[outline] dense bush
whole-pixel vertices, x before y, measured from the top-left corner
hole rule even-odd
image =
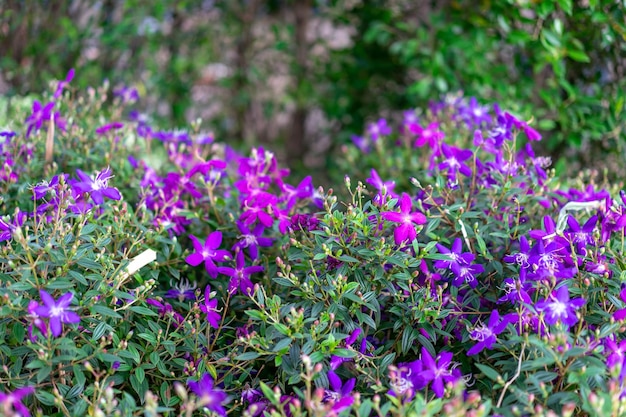
[[[531,144],[542,138],[532,126],[507,111],[469,98],[437,103],[421,113],[408,110],[398,122],[382,119],[367,126],[364,136],[355,136],[338,162],[350,175],[334,190],[315,190],[310,177],[290,182],[271,152],[257,147],[244,157],[194,126],[184,131],[155,130],[146,116],[131,110],[138,94],[131,89],[71,89],[72,72],[48,96],[1,130],[3,167],[1,176],[0,349],[3,389],[0,402],[4,415],[187,415],[421,415],[624,415],[624,328],[626,292],[622,291],[626,197],[583,177],[561,185],[548,168],[550,160],[534,155]],[[520,140],[531,140],[517,151]]]

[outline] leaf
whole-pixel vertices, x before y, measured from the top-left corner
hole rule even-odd
[[[51,393],[44,391],[40,390],[36,390],[35,392],[35,396],[39,401],[45,405],[50,406],[54,406],[55,404],[55,397]]]
[[[94,261],[88,258],[82,258],[77,261],[78,265],[84,268],[89,269],[96,271],[102,271],[103,267],[101,265]]]
[[[277,342],[276,344],[272,350],[274,352],[278,352],[289,347],[293,339],[289,338],[284,338]]]
[[[158,316],[158,313],[157,313],[150,309],[146,307],[140,306],[132,306],[128,309],[139,314],[146,316]]]
[[[557,0],[558,3],[561,9],[569,16],[573,15],[572,14],[572,0]]]
[[[106,332],[112,330],[112,327],[105,322],[100,322],[93,331],[92,338],[93,341],[96,341],[103,337]]]
[[[341,348],[337,348],[332,351],[333,356],[334,355],[343,358],[353,358],[356,356],[356,352],[352,350]]]
[[[39,384],[45,380],[47,379],[51,372],[51,367],[49,366],[44,366],[38,371],[37,376],[37,383]]]
[[[253,360],[258,358],[260,355],[259,353],[255,352],[245,352],[235,357],[236,360],[245,361]]]
[[[496,381],[500,378],[501,378],[498,372],[492,368],[486,365],[478,363],[476,363],[476,365],[481,371],[481,372],[491,380],[495,382]]]
[[[91,307],[92,311],[103,316],[105,316],[120,319],[122,318],[122,316],[110,308],[105,306],[99,305],[95,305]]]
[[[590,62],[590,58],[589,57],[584,51],[580,50],[572,49],[568,49],[567,52],[567,56],[573,60],[579,62],[586,63]]]
[[[141,367],[139,367],[135,369],[135,373],[134,373],[137,378],[138,382],[142,384],[145,379],[145,372],[143,368]]]

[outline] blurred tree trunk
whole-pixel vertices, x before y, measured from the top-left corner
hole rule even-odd
[[[295,63],[293,73],[295,90],[296,106],[291,121],[291,126],[286,143],[286,154],[287,162],[290,167],[301,167],[308,148],[308,144],[306,138],[306,123],[308,110],[305,84],[307,81],[307,74],[309,50],[309,44],[307,40],[307,32],[312,10],[312,0],[295,0],[292,8],[294,16],[295,33],[294,38]]]
[[[253,42],[253,37],[252,26],[262,3],[260,0],[243,1],[239,0],[234,14],[241,24],[241,33],[236,42],[235,49],[235,71],[232,90],[233,92],[233,105],[235,124],[235,129],[234,134],[235,138],[241,140],[249,146],[254,145],[251,142],[254,138],[247,133],[246,124],[247,115],[250,111],[251,96],[248,84],[249,58],[250,52]]]

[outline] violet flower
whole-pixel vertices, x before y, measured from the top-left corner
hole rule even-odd
[[[180,303],[186,300],[195,300],[195,293],[196,283],[190,284],[188,280],[182,278],[178,284],[172,285],[171,280],[169,284],[173,287],[165,293],[165,298],[174,298],[179,300]]]
[[[68,71],[68,72],[65,79],[57,84],[57,87],[55,92],[53,96],[54,100],[61,96],[62,93],[64,88],[73,80],[75,73],[74,67]]]
[[[383,181],[375,169],[371,169],[370,177],[366,179],[366,182],[371,185],[377,190],[378,190],[381,197],[381,203],[383,202],[382,197],[389,195],[393,198],[397,198],[397,194],[393,193],[393,190],[395,186],[395,181],[392,180],[388,181]]]
[[[382,136],[386,136],[391,134],[392,132],[391,128],[387,124],[387,122],[383,117],[376,122],[369,124],[367,131],[371,139],[375,142]]]
[[[476,280],[476,276],[484,272],[484,267],[480,264],[472,264],[470,265],[461,265],[455,273],[455,277],[453,280],[452,284],[458,287],[460,287],[463,283],[467,283],[471,288],[476,288],[479,282]]]
[[[508,323],[508,319],[504,318],[502,321],[497,310],[493,310],[491,314],[487,325],[486,326],[482,323],[476,326],[470,334],[470,339],[478,342],[468,350],[467,355],[474,355],[480,352],[484,349],[491,349],[493,345],[497,342],[496,336],[502,332],[506,327]]]
[[[472,169],[467,165],[464,162],[472,157],[473,153],[471,150],[461,149],[442,143],[441,146],[441,151],[445,158],[438,166],[440,171],[447,170],[451,179],[455,179],[458,172],[467,177],[472,177]]]
[[[206,314],[209,325],[214,328],[218,328],[221,320],[221,315],[217,309],[218,299],[211,299],[211,290],[210,285],[206,285],[205,291],[204,304],[199,306],[200,310]]]
[[[222,262],[231,259],[231,255],[228,251],[218,249],[222,242],[222,233],[219,231],[213,231],[207,238],[203,245],[193,234],[188,236],[192,240],[195,251],[186,257],[185,261],[192,266],[197,266],[204,261],[206,270],[212,278],[216,278],[218,274],[218,269],[215,262]]]
[[[618,310],[613,313],[613,318],[617,321],[621,321],[625,319],[626,319],[626,308],[625,308]],[[622,301],[626,303],[626,288],[623,288],[620,293],[620,297]]]
[[[442,260],[436,260],[433,265],[437,268],[448,269],[457,272],[462,265],[470,265],[476,256],[470,252],[462,253],[462,241],[460,238],[456,238],[453,243],[450,250],[437,242],[436,246],[439,252],[446,255],[450,259]]]
[[[117,130],[121,129],[124,125],[124,123],[120,122],[114,122],[102,126],[96,129],[95,133],[99,135],[103,135],[112,130]]]
[[[205,407],[221,416],[226,416],[226,410],[222,405],[228,396],[223,391],[214,388],[214,381],[208,373],[206,373],[197,381],[189,380],[187,384],[194,394],[198,395],[199,402],[198,406]]]
[[[13,234],[17,229],[23,225],[26,218],[26,213],[22,212],[17,209],[13,221],[6,221],[0,218],[0,242],[6,241],[11,239]]]
[[[418,124],[411,125],[410,129],[412,133],[416,135],[416,139],[414,143],[414,147],[421,147],[426,145],[431,148],[435,147],[438,143],[444,139],[444,133],[438,129],[439,123],[435,122],[431,122],[425,129]]]
[[[395,367],[390,367],[389,376],[390,380],[389,384],[391,388],[388,393],[393,396],[402,398],[408,401],[412,400],[417,390],[424,388],[427,384],[427,382],[422,375],[423,371],[422,360],[417,360],[407,363],[402,363]]]
[[[340,378],[330,369],[327,374],[330,385],[330,388],[324,390],[323,402],[328,402],[332,403],[332,411],[338,413],[352,406],[354,402],[354,398],[352,394],[356,381],[355,377],[350,379],[343,384]]]
[[[398,246],[404,242],[411,242],[418,236],[414,225],[422,225],[426,223],[427,219],[425,215],[419,212],[412,212],[412,199],[407,193],[403,193],[399,200],[400,206],[400,212],[393,212],[389,211],[380,213],[383,219],[392,222],[399,223],[401,224],[394,229],[394,236],[395,242]]]
[[[532,287],[530,283],[520,276],[519,278],[507,278],[503,280],[504,285],[503,289],[505,293],[498,301],[498,303],[510,302],[514,304],[522,303],[531,304],[531,299],[528,293]]]
[[[40,290],[40,296],[44,304],[37,307],[34,311],[39,316],[48,318],[51,332],[54,337],[60,336],[62,332],[62,324],[75,324],[80,322],[80,316],[69,309],[69,307],[73,298],[73,294],[69,292],[63,295],[56,302],[49,293],[44,290]]]
[[[568,285],[563,285],[556,290],[552,292],[548,298],[541,302],[538,302],[536,306],[539,311],[543,311],[545,314],[545,322],[550,325],[554,325],[559,321],[564,324],[567,328],[577,323],[578,319],[576,315],[576,310],[585,304],[585,300],[582,298],[578,298],[570,300]]]
[[[238,251],[236,255],[236,263],[235,268],[225,267],[218,267],[218,272],[231,277],[229,284],[228,291],[232,294],[239,288],[244,295],[250,295],[253,289],[253,285],[250,279],[250,275],[256,273],[264,271],[264,267],[259,265],[246,267],[245,264],[245,258],[242,251]]]
[[[240,250],[244,248],[248,248],[248,253],[253,261],[259,258],[259,247],[271,247],[273,243],[273,238],[261,237],[266,227],[261,223],[259,223],[251,230],[248,226],[241,222],[237,222],[237,225],[241,234],[238,238],[238,242],[233,246],[232,250]]]
[[[37,131],[42,128],[43,124],[53,119],[56,127],[61,130],[65,130],[66,124],[65,120],[60,116],[59,112],[52,112],[55,105],[55,102],[50,102],[43,106],[38,100],[34,100],[31,114],[25,121],[27,128],[26,137],[28,138],[33,131]]]
[[[461,373],[457,368],[449,369],[452,361],[453,355],[451,352],[441,352],[435,359],[431,356],[426,348],[422,347],[422,352],[421,359],[423,367],[423,371],[419,373],[424,379],[425,381],[430,382],[434,393],[436,394],[438,398],[442,398],[445,391],[445,384],[449,382],[455,382],[461,378]]]
[[[28,313],[28,317],[31,323],[28,327],[29,338],[32,342],[36,342],[37,338],[34,332],[34,328],[38,329],[44,337],[47,337],[48,331],[46,324],[37,313],[36,310],[40,304],[33,300],[31,300],[28,305],[27,309]]]
[[[163,303],[156,299],[149,298],[146,299],[146,303],[157,308],[161,317],[165,317],[169,315],[175,320],[177,328],[181,326],[184,321],[184,317],[179,313],[173,310],[173,307],[168,303]]]
[[[103,204],[104,200],[104,197],[114,200],[121,200],[121,193],[116,188],[108,186],[108,182],[113,176],[109,167],[96,173],[95,177],[91,177],[79,169],[75,170],[80,180],[73,183],[72,185],[73,189],[83,193],[89,193],[94,202],[99,205]]]
[[[30,417],[30,411],[22,402],[23,398],[34,393],[36,388],[28,386],[16,389],[13,392],[5,393],[0,392],[0,410],[2,415],[16,417],[14,416],[26,417]]]

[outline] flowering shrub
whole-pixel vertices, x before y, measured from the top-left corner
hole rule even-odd
[[[344,149],[338,165],[350,174],[336,191],[315,189],[311,177],[290,181],[272,153],[258,147],[245,156],[198,130],[161,131],[131,108],[137,94],[118,88],[110,99],[107,86],[82,94],[72,89],[69,75],[43,105],[37,100],[22,122],[3,129],[0,219],[0,357],[3,367],[0,409],[6,415],[94,416],[157,415],[339,416],[404,415],[621,415],[626,409],[624,396],[626,293],[622,288],[626,195],[581,179],[560,185],[529,144],[541,137],[528,123],[503,110],[462,99],[433,104],[425,113],[407,112],[398,126],[384,118],[366,127],[366,134]]]

